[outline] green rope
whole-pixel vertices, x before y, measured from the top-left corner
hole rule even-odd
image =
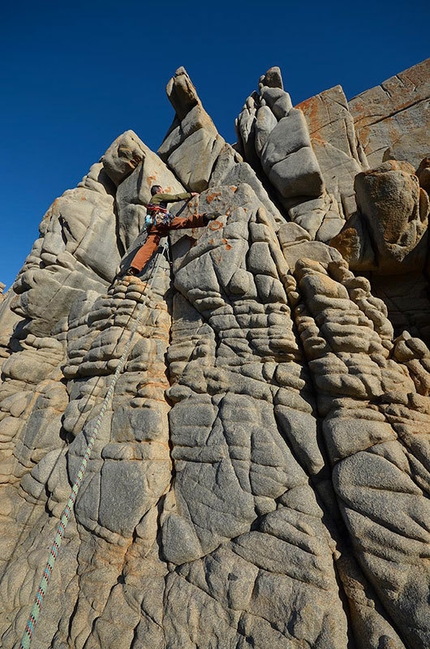
[[[140,306],[134,325],[108,389],[103,401],[79,469],[68,500],[60,518],[55,538],[50,550],[48,559],[44,569],[43,573],[19,648],[20,649],[29,649],[40,614],[54,567],[65,533],[67,525],[70,520],[75,502],[96,440],[107,408],[112,398],[117,381],[128,357],[133,337],[137,330],[144,308],[150,298],[145,294],[145,299]],[[162,249],[158,254],[149,283],[145,290],[152,289],[153,282],[156,276],[161,258],[168,248],[167,239]]]

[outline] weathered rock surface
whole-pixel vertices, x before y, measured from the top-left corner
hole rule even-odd
[[[353,270],[373,270],[379,274],[400,273],[404,274],[409,271],[422,271],[426,264],[428,244],[427,239],[429,200],[427,192],[420,186],[418,177],[413,167],[408,162],[398,162],[393,160],[384,163],[375,169],[357,174],[354,185],[357,199],[358,210],[353,219],[347,221],[342,232],[332,242],[343,254]]]
[[[362,93],[349,102],[349,108],[354,120],[356,131],[366,154],[369,165],[373,167],[388,159],[406,160],[416,168],[420,162],[430,151],[429,131],[430,119],[430,112],[428,104],[430,95],[430,58],[421,63],[388,79],[380,85]]]
[[[36,649],[187,649],[198,648],[426,649],[430,644],[428,593],[430,562],[430,305],[428,295],[428,160],[417,159],[413,138],[401,141],[405,157],[382,162],[383,151],[402,150],[387,128],[370,124],[371,103],[358,98],[348,103],[339,86],[293,108],[278,67],[265,73],[237,119],[238,143],[233,147],[220,137],[185,69],[179,68],[166,89],[177,116],[156,156],[131,130],[120,135],[77,187],[58,197],[42,220],[39,236],[15,283],[0,303],[0,639],[4,649],[18,648],[58,524],[94,429],[99,429],[32,640]],[[206,228],[170,232],[170,258],[151,262],[137,278],[116,273],[126,264],[142,226],[154,182],[171,192],[200,191],[200,195],[171,207],[172,213],[188,216],[203,212],[216,215]],[[387,115],[401,104],[415,124],[426,125],[425,99],[414,102],[408,79],[420,79],[419,98],[425,97],[427,61],[404,74],[378,115]]]
[[[340,220],[350,217],[356,210],[354,190],[354,179],[357,174],[368,167],[367,160],[356,134],[353,119],[349,111],[347,100],[340,85],[301,103],[298,107],[303,111],[308,124],[311,141],[321,169],[327,190],[336,200],[339,214],[337,226],[342,227],[343,223],[339,223]]]

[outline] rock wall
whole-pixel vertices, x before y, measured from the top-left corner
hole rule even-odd
[[[130,130],[120,136],[77,186],[56,199],[41,222],[40,233],[14,285],[0,303],[0,636],[3,649],[18,648],[56,529],[98,417],[104,415],[32,640],[36,649],[185,649],[200,648],[427,649],[430,643],[428,596],[430,545],[430,306],[428,296],[428,161],[425,135],[429,59],[380,86],[348,103],[339,85],[293,108],[278,67],[264,74],[236,121],[238,143],[230,146],[218,133],[184,68],[179,68],[166,90],[177,115],[156,155]],[[196,191],[200,194],[171,208],[182,217],[204,212],[215,217],[206,228],[170,232],[170,257],[151,262],[138,277],[124,275],[144,221],[151,186],[157,182],[170,192]],[[107,410],[104,401],[126,345],[132,345]],[[422,127],[418,141],[391,127],[393,118]]]

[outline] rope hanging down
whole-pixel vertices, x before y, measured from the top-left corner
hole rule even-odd
[[[79,469],[69,497],[60,519],[55,538],[50,550],[49,557],[44,569],[43,573],[19,648],[20,649],[29,649],[43,604],[47,589],[64,535],[83,479],[92,450],[96,440],[107,408],[112,398],[117,381],[128,357],[133,337],[137,330],[144,309],[150,297],[146,294],[137,314],[136,320],[131,330],[129,339],[126,344],[124,350],[103,401]],[[160,261],[169,248],[167,239],[158,255],[152,271],[149,283],[145,290],[152,289],[153,282],[156,276]]]

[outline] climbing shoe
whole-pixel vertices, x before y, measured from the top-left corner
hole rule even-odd
[[[125,272],[125,276],[134,276],[138,275],[139,271],[136,269],[132,267],[129,267]]]

